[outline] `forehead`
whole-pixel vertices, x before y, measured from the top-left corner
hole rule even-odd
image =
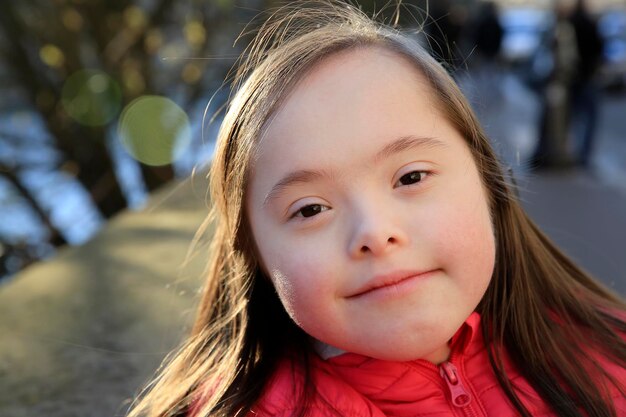
[[[369,47],[340,52],[328,57],[311,69],[284,100],[280,108],[268,122],[259,142],[252,172],[252,185],[270,183],[291,170],[313,168],[339,167],[348,171],[352,165],[358,165],[390,141],[401,137],[412,136],[441,138],[458,135],[439,112],[430,86],[414,64],[400,54],[378,47]]]
[[[415,107],[420,104],[414,98],[421,97],[431,110],[434,103],[430,98],[430,87],[415,65],[399,54],[381,47],[370,46],[340,52],[327,57],[315,66],[299,81],[267,124],[259,142],[292,143],[298,134],[307,134],[311,136],[337,137],[347,139],[354,136],[355,128],[361,126],[366,130],[370,129],[372,122],[398,122],[402,115],[398,113],[398,107]]]

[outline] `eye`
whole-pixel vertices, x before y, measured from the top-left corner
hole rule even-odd
[[[320,213],[324,211],[329,210],[330,208],[321,204],[311,204],[303,207],[298,210],[291,216],[292,218],[296,217],[300,217],[307,218],[315,216]]]
[[[428,173],[424,171],[419,171],[415,170],[403,175],[396,183],[395,186],[403,186],[415,184],[423,180]]]

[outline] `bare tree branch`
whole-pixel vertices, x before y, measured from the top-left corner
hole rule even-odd
[[[29,189],[22,184],[17,175],[15,175],[12,167],[8,167],[0,163],[0,175],[9,181],[17,192],[29,203],[48,232],[50,237],[50,243],[56,246],[60,246],[68,243],[63,236],[50,220],[49,213],[41,206],[39,202],[31,193]]]

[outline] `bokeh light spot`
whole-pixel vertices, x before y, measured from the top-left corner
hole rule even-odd
[[[124,15],[124,20],[128,27],[133,30],[140,30],[144,28],[148,23],[148,19],[144,11],[138,6],[133,5],[126,8],[123,13]]]
[[[187,63],[183,68],[181,75],[184,82],[188,84],[193,84],[199,81],[202,76],[202,71],[196,63]]]
[[[68,29],[72,31],[77,32],[82,28],[84,22],[82,17],[80,13],[76,9],[72,8],[66,8],[62,13],[62,21],[64,26]]]
[[[62,103],[64,108],[68,115],[78,122],[88,126],[101,126],[111,121],[118,113],[121,106],[121,101],[122,97],[120,88],[116,82],[108,75],[102,71],[94,70],[82,70],[69,77],[63,87],[62,94]]]
[[[232,10],[232,9],[234,5],[232,0],[215,0],[215,5],[221,10],[225,12],[228,11]]]
[[[122,79],[124,86],[129,93],[137,95],[143,92],[145,88],[145,83],[143,75],[135,68],[130,67],[123,70],[122,75]]]
[[[206,31],[203,25],[198,21],[191,21],[185,24],[184,29],[185,37],[188,43],[194,46],[198,46],[202,44],[205,40],[206,36]]]
[[[109,78],[105,75],[101,74],[95,74],[89,78],[88,82],[88,86],[90,90],[94,93],[99,94],[105,92],[108,87],[109,82]]]
[[[46,44],[40,48],[39,55],[41,60],[47,65],[53,68],[58,68],[62,66],[65,61],[65,57],[61,49],[54,45],[50,44]]]
[[[122,113],[119,124],[119,137],[126,150],[137,160],[147,165],[156,166],[167,165],[178,159],[189,145],[191,138],[191,130],[188,116],[185,111],[170,99],[159,96],[144,96],[134,100],[126,106]]]
[[[145,49],[147,53],[152,54],[156,53],[158,49],[162,46],[163,42],[163,35],[159,29],[150,29],[147,33],[145,37],[144,43]]]

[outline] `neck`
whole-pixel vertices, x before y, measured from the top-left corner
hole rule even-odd
[[[314,338],[313,343],[315,352],[323,359],[326,360],[343,354],[347,352],[318,340]],[[451,350],[448,342],[446,345],[435,351],[423,357],[415,359],[425,360],[437,365],[446,361],[449,359]]]

